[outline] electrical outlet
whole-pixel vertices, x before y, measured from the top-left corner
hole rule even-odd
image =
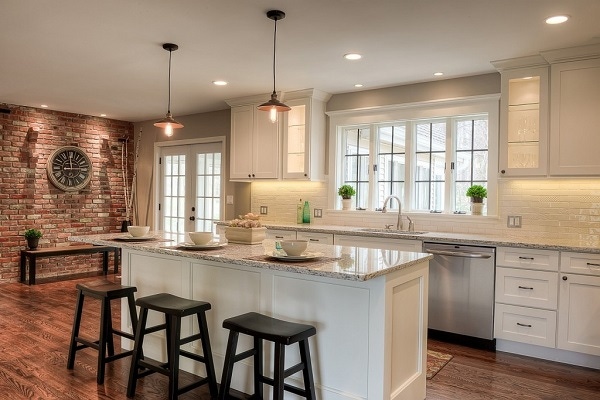
[[[227,195],[226,198],[226,204],[229,205],[233,205],[234,201],[233,195]]]
[[[316,208],[314,210],[314,217],[317,218],[322,218],[322,209]]]
[[[521,226],[522,216],[513,216],[509,215],[507,218],[507,227],[512,228],[521,228]]]
[[[260,206],[260,214],[263,215],[267,215],[268,213],[268,207],[266,206]]]

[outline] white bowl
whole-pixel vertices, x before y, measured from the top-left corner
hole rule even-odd
[[[308,240],[284,240],[280,242],[282,248],[288,256],[300,256],[306,249],[308,244]]]
[[[196,245],[204,245],[210,243],[213,238],[213,233],[209,231],[210,232],[189,232],[188,235],[193,243]]]
[[[148,226],[128,226],[127,228],[129,233],[134,237],[142,237],[148,234],[150,227]]]

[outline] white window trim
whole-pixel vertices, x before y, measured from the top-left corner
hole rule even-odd
[[[337,195],[337,189],[342,179],[342,172],[338,167],[338,162],[341,158],[343,150],[340,145],[343,128],[364,126],[374,124],[392,123],[396,121],[446,117],[487,113],[488,117],[488,192],[496,195],[487,197],[487,216],[497,216],[498,210],[497,188],[498,184],[497,168],[498,164],[498,149],[499,109],[500,94],[477,96],[396,105],[325,112],[329,117],[329,193],[335,194],[328,197],[328,210],[339,210],[342,202]],[[352,210],[342,212],[347,213],[365,212]],[[407,171],[412,179],[412,171]]]

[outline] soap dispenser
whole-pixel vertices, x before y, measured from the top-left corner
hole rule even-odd
[[[297,205],[297,211],[296,209],[297,217],[297,222],[298,224],[302,224],[303,222],[303,206],[302,199],[300,199],[298,204]]]

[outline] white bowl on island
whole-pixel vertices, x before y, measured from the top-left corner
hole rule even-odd
[[[196,245],[205,245],[212,241],[213,237],[213,233],[209,231],[208,232],[204,231],[199,231],[197,232],[189,232],[188,235],[189,236],[191,241]]]
[[[134,237],[143,237],[147,235],[151,227],[147,226],[134,226],[132,225],[127,227],[129,233]]]
[[[308,240],[282,240],[280,243],[282,248],[288,256],[300,256],[306,249],[308,244]]]

